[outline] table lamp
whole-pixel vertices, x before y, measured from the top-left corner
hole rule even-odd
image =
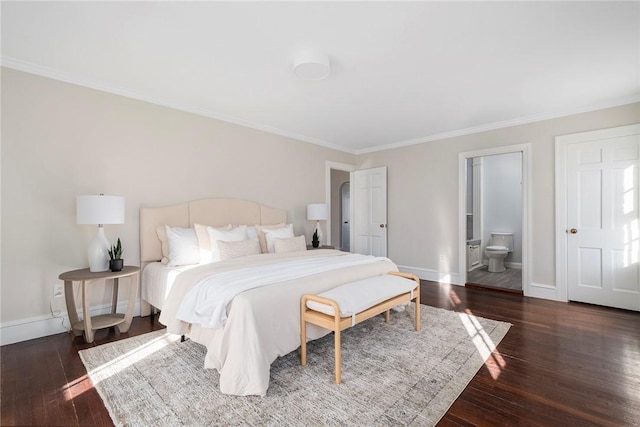
[[[307,220],[316,220],[316,231],[321,245],[322,243],[322,232],[319,221],[323,221],[328,219],[328,205],[323,203],[318,204],[307,204]]]
[[[99,195],[91,195],[77,196],[76,212],[77,218],[77,224],[89,224],[98,225],[98,231],[95,237],[88,247],[88,252],[89,268],[91,272],[100,272],[109,270],[109,260],[108,251],[110,247],[105,235],[103,227],[104,224],[124,224],[125,206],[124,198],[119,196],[108,196],[101,194]]]

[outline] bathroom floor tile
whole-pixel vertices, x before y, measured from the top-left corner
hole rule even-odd
[[[488,266],[483,266],[467,273],[467,282],[470,283],[521,291],[522,289],[522,271],[519,269],[515,269],[507,268],[504,272],[498,273],[488,272]]]

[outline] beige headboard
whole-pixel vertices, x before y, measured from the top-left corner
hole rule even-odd
[[[285,210],[267,207],[254,202],[234,199],[204,199],[171,206],[140,209],[140,253],[142,266],[149,262],[161,260],[162,256],[160,241],[156,232],[157,227],[163,225],[178,227],[192,227],[195,223],[217,227],[230,224],[239,225],[266,225],[287,222]]]

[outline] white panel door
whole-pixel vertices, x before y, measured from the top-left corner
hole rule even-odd
[[[353,234],[351,245],[353,252],[367,255],[382,256],[387,256],[387,171],[385,167],[371,169],[352,172],[351,177],[351,188],[353,203],[353,220],[352,224]]]
[[[576,143],[567,146],[567,275],[569,300],[640,311],[640,233],[639,196],[640,186],[639,177],[640,135],[636,134]]]

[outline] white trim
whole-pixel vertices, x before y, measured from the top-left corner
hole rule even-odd
[[[531,259],[531,197],[532,169],[531,143],[518,144],[464,152],[459,153],[458,183],[459,191],[458,199],[459,235],[459,279],[461,284],[466,283],[467,276],[466,265],[466,159],[470,158],[518,152],[522,152],[522,288],[524,296],[532,296],[530,287],[531,281],[530,273]]]
[[[47,336],[60,333],[69,332],[70,324],[67,311],[66,311],[55,317],[51,315],[40,316],[14,321],[5,322],[0,325],[0,345],[6,345]],[[91,316],[103,314],[107,314],[111,312],[111,304],[97,306],[90,309]],[[117,307],[117,312],[122,313],[126,311],[128,301],[119,301]],[[137,298],[133,316],[140,316],[140,300]]]
[[[504,266],[507,268],[521,270],[522,268],[522,263],[514,262],[504,262]],[[489,265],[489,261],[488,259],[484,259],[483,258],[481,266],[487,266]],[[476,268],[478,267],[474,267],[472,270]]]
[[[294,139],[351,154],[355,154],[357,150],[315,138],[243,119],[170,99],[162,98],[134,90],[116,86],[108,83],[84,78],[78,75],[31,63],[10,57],[1,56],[1,66],[57,80],[117,95],[203,116],[270,133]]]
[[[608,103],[601,104],[593,106],[524,117],[511,120],[497,122],[484,125],[447,132],[424,137],[387,144],[369,148],[355,150],[355,154],[357,155],[381,151],[447,139],[467,135],[498,129],[521,125],[536,122],[564,117],[594,111],[626,105],[640,102],[640,96],[627,97]]]
[[[517,269],[521,270],[522,268],[522,263],[516,262],[504,262],[504,266],[507,268],[513,269]],[[482,266],[488,266],[490,261],[486,258],[482,260]],[[477,268],[476,266],[474,269]]]
[[[555,262],[557,294],[555,299],[562,301],[568,301],[567,271],[568,267],[566,260],[568,255],[567,238],[566,230],[568,229],[567,206],[567,189],[566,185],[567,179],[567,150],[569,145],[597,140],[640,134],[640,124],[623,126],[558,136],[555,136],[555,246],[556,258]]]
[[[423,280],[427,280],[435,282],[444,283],[454,284],[455,285],[464,286],[464,282],[460,280],[460,276],[458,273],[442,272],[434,270],[417,267],[406,266],[402,265],[398,265],[399,270],[406,273],[414,274]]]
[[[551,300],[560,301],[564,301],[558,297],[557,287],[553,285],[536,283],[531,282],[529,288],[529,292],[527,296],[537,298]]]
[[[328,206],[329,214],[331,211],[331,169],[345,171],[350,173],[356,170],[354,165],[337,162],[327,160],[325,163],[325,202]],[[326,234],[327,232],[326,245],[332,246],[331,239],[331,213],[329,218],[326,222]],[[350,206],[350,216],[352,212],[352,210]],[[350,224],[352,224],[352,218],[350,218]]]

